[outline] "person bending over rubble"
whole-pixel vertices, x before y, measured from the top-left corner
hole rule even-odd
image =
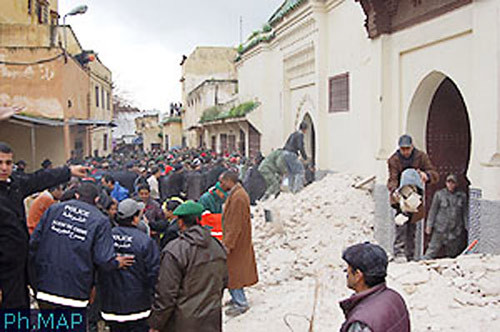
[[[439,182],[439,176],[426,153],[415,148],[411,136],[404,135],[399,138],[399,149],[388,159],[388,166],[389,176],[387,186],[390,193],[390,204],[396,211],[396,233],[394,245],[394,251],[395,261],[403,262],[407,260],[409,261],[414,259],[415,243],[416,223],[424,217],[424,209],[423,204],[413,206],[409,209],[405,212],[406,218],[402,213],[401,204],[402,197],[405,203],[410,196],[418,202],[421,197],[426,183],[433,184]],[[413,213],[411,208],[417,208]],[[404,171],[407,176],[403,177]]]
[[[342,258],[347,264],[347,287],[355,291],[354,295],[347,299],[340,302],[340,306],[345,314],[346,319],[341,327],[340,332],[385,332],[389,331],[410,332],[410,322],[408,310],[403,298],[395,291],[387,287],[385,280],[387,273],[388,258],[384,249],[377,245],[367,242],[350,246],[343,253]]]

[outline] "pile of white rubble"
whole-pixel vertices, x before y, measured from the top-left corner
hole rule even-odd
[[[225,331],[234,332],[259,331],[337,331],[344,319],[337,302],[353,294],[345,285],[345,264],[341,258],[342,251],[351,244],[367,241],[374,242],[374,203],[370,192],[350,187],[358,178],[344,174],[334,174],[307,187],[297,195],[283,194],[274,200],[262,203],[253,210],[253,236],[259,272],[260,282],[246,291],[252,308],[247,313],[236,318],[224,317]],[[489,331],[500,330],[500,256],[487,256],[473,255],[452,259],[402,264],[389,264],[388,286],[400,292],[405,299],[411,313],[412,331]],[[273,222],[265,222],[264,209],[272,211]]]

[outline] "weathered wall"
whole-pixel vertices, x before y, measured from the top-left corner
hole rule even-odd
[[[140,118],[135,119],[137,133],[142,134],[143,138],[144,146],[144,150],[149,151],[151,150],[151,144],[160,144],[162,147],[162,138],[158,134],[162,133],[162,128],[159,123],[159,118],[157,114],[153,116],[144,116]]]
[[[163,136],[164,142],[163,146],[165,149],[165,140],[169,139],[168,140],[168,145],[169,149],[176,146],[181,146],[182,144],[182,138],[183,134],[182,129],[182,123],[180,122],[171,122],[167,123],[163,123]]]
[[[0,64],[0,103],[8,105],[24,106],[23,113],[35,116],[59,119],[64,118],[64,114],[71,117],[84,119],[88,117],[87,97],[89,82],[89,77],[76,61],[70,58],[66,64],[63,56],[57,59],[46,63],[26,66],[16,66]],[[29,63],[44,59],[49,59],[61,54],[61,49],[35,48],[0,48],[0,58],[6,61]]]
[[[96,149],[99,156],[106,156],[112,152],[112,136],[111,129],[107,127],[99,127],[90,130],[90,142],[91,140],[90,153],[91,155],[95,155]]]
[[[42,161],[48,158],[52,161],[55,166],[64,165],[66,161],[66,157],[64,151],[63,128],[61,127],[38,126],[35,134],[36,142],[36,166],[40,167]]]

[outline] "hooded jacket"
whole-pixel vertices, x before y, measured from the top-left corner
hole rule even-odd
[[[180,237],[170,242],[163,251],[159,276],[155,291],[154,302],[152,306],[152,312],[149,321],[150,327],[162,331],[197,332],[222,331],[222,317],[221,304],[223,291],[227,282],[226,253],[219,241],[211,237],[210,233],[200,225],[196,225],[189,228],[180,234]]]
[[[118,264],[114,248],[110,222],[95,206],[76,200],[70,201],[53,205],[47,210],[33,234],[30,243],[30,253],[31,263],[34,267],[35,276],[34,285],[37,292],[36,298],[53,304],[84,309],[87,306],[91,289],[94,283],[95,266],[105,270],[112,270],[118,268]]]
[[[133,227],[119,226],[112,229],[115,250],[118,254],[134,256],[134,264],[126,269],[109,271],[99,271],[98,278],[98,289],[101,301],[101,315],[104,320],[122,322],[133,321],[147,318],[150,313],[150,308],[152,303],[154,290],[159,268],[160,261],[158,248],[154,241],[141,231]]]

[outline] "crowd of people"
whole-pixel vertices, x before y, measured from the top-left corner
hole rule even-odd
[[[244,289],[259,282],[253,246],[250,205],[280,193],[283,177],[288,177],[291,192],[298,192],[308,177],[299,156],[307,161],[302,139],[308,127],[302,124],[288,139],[284,148],[275,150],[265,158],[259,154],[250,160],[235,154],[220,154],[204,149],[183,149],[145,153],[141,151],[117,152],[104,158],[70,159],[66,166],[54,168],[50,160],[45,160],[37,172],[25,173],[26,162],[20,160],[14,166],[14,152],[8,144],[0,143],[0,309],[21,309],[30,307],[30,292],[39,309],[60,309],[85,310],[88,314],[89,330],[97,330],[98,321],[105,321],[112,331],[220,331],[222,327],[222,294],[228,288],[231,300],[224,305],[228,316],[243,315],[250,307]],[[388,261],[386,252],[375,244],[363,243],[346,249],[342,257],[346,263],[347,284],[356,294],[340,304],[347,316],[341,331],[410,331],[408,310],[401,296],[385,286]],[[411,137],[405,135],[400,138],[398,151],[388,160],[389,174],[388,187],[397,219],[401,216],[405,220],[396,226],[395,258],[414,259],[414,219],[419,220],[423,203],[413,210],[406,206],[413,194],[422,195],[425,182],[435,183],[439,177],[426,154],[414,148]],[[457,177],[451,173],[446,180],[447,187],[437,193],[432,205],[426,232],[433,237],[425,258],[434,258],[443,248],[451,257],[460,254],[465,227],[465,195],[457,190]]]

